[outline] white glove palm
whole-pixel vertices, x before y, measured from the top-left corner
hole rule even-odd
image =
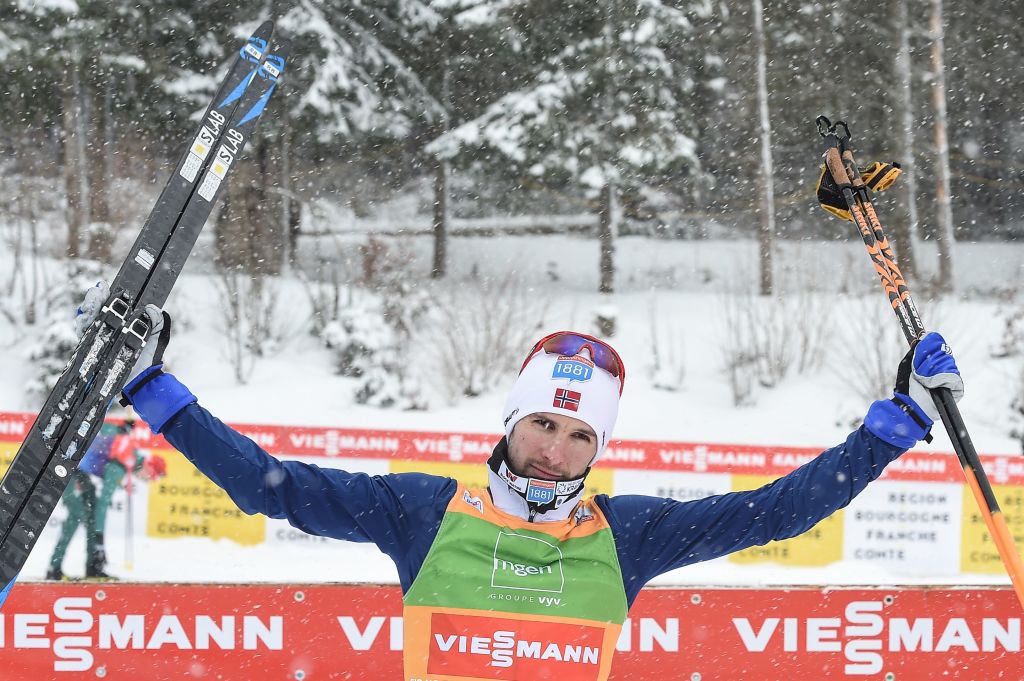
[[[150,325],[150,331],[140,355],[128,378],[128,383],[149,367],[162,362],[163,351],[169,338],[170,326],[170,318],[162,309],[150,303],[143,309]],[[104,281],[100,281],[86,292],[84,299],[78,309],[74,323],[76,335],[81,339],[102,311],[103,306],[110,296],[109,285]]]

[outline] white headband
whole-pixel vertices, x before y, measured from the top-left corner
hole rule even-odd
[[[563,415],[578,419],[591,427],[597,436],[597,453],[592,463],[596,462],[603,454],[611,437],[617,415],[619,396],[619,380],[608,372],[594,365],[587,356],[566,357],[547,353],[542,350],[531,358],[518,377],[507,399],[504,411],[506,437],[510,437],[517,422],[530,414],[543,412]]]

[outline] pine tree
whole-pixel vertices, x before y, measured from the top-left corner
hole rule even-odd
[[[294,59],[283,87],[289,96],[281,99],[288,111],[269,123],[249,153],[254,161],[241,169],[231,186],[217,226],[218,260],[222,266],[243,267],[247,272],[275,274],[280,270],[295,228],[296,207],[281,208],[283,200],[296,201],[291,156],[311,160],[316,171],[331,172],[334,158],[345,162],[383,141],[399,143],[437,114],[438,106],[417,72],[406,63],[405,52],[416,34],[437,17],[420,0],[396,0],[381,3],[334,0],[298,0],[277,22],[278,29],[292,40]]]
[[[83,255],[107,261],[120,216],[113,208],[113,181],[125,156],[138,148],[127,144],[129,121],[140,118],[134,82],[144,79],[149,66],[143,58],[148,47],[146,14],[138,5],[124,0],[80,0],[76,2],[16,3],[12,17],[5,22],[6,41],[0,38],[0,60],[15,77],[6,83],[9,98],[17,100],[12,119],[0,113],[0,119],[18,137],[40,145],[44,152],[24,153],[25,170],[62,177],[67,209],[67,254],[72,257]],[[52,129],[59,131],[59,154],[49,154],[48,133]],[[60,173],[51,159],[59,158]]]
[[[556,51],[536,65],[530,81],[523,87],[500,98],[481,115],[442,136],[428,147],[441,158],[452,158],[475,151],[477,159],[490,153],[493,161],[513,164],[524,174],[554,182],[565,182],[587,190],[598,198],[601,292],[611,292],[614,287],[614,241],[622,217],[618,202],[622,189],[635,189],[663,174],[699,171],[693,122],[685,100],[694,83],[689,65],[673,62],[666,53],[669,46],[691,38],[692,24],[687,12],[661,2],[638,3],[627,0],[603,0],[585,5],[545,6],[549,14],[575,15],[573,30],[561,36]],[[494,13],[493,22],[508,39],[530,40],[529,27],[516,26],[516,19],[533,8],[527,0],[508,10]],[[703,3],[689,3],[688,11],[705,10]]]

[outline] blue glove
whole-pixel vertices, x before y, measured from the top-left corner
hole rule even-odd
[[[907,396],[934,421],[939,420],[939,413],[928,390],[947,387],[952,393],[955,401],[959,402],[964,393],[964,384],[950,349],[940,334],[932,332],[927,334],[915,344],[903,359],[898,371],[895,391],[897,395]]]
[[[928,390],[945,388],[950,390],[956,402],[964,395],[964,384],[950,349],[941,335],[933,331],[914,343],[901,362],[897,372],[896,385],[892,399],[876,401],[870,407],[864,423],[867,428],[878,437],[894,445],[908,450],[920,440],[931,441],[930,428],[940,416]]]
[[[160,433],[168,422],[178,413],[188,405],[197,402],[195,395],[172,375],[162,372],[162,363],[147,368],[123,389],[121,401],[123,405],[131,405],[136,413],[144,419],[154,433]]]

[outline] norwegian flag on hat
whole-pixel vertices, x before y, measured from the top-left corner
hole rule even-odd
[[[553,406],[575,412],[578,411],[581,399],[581,393],[561,388],[555,390]]]

